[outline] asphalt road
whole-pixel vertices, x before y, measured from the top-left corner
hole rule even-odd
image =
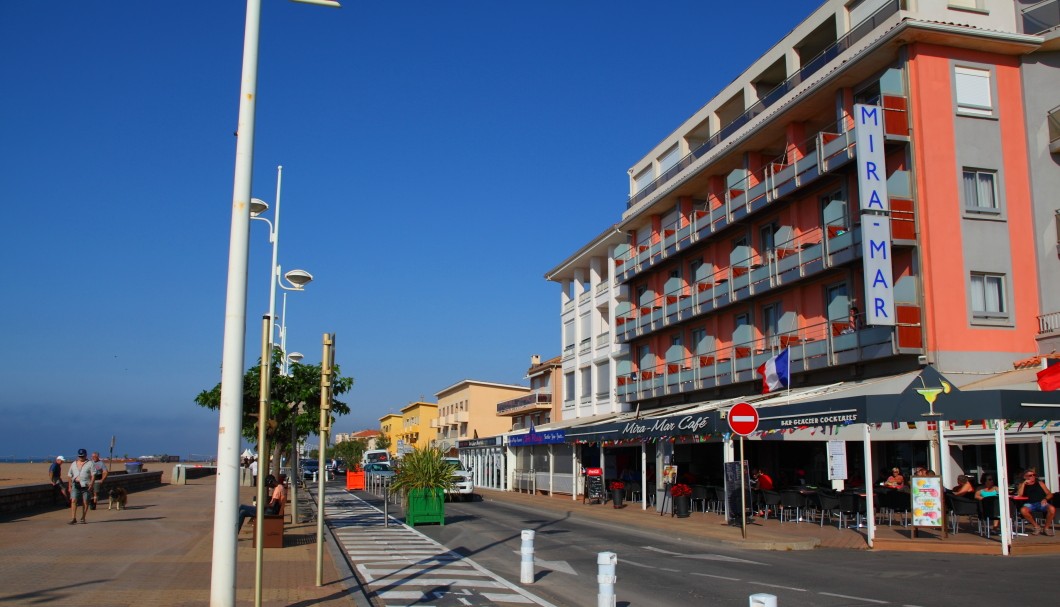
[[[660,607],[693,605],[748,606],[750,594],[766,593],[776,596],[778,607],[878,605],[921,607],[963,605],[1051,604],[1056,591],[1051,587],[1060,557],[1000,557],[818,549],[812,551],[764,552],[696,541],[681,541],[631,528],[555,517],[506,504],[479,501],[447,504],[446,526],[417,526],[417,530],[514,583],[519,583],[521,529],[535,530],[536,581],[526,589],[559,606],[589,606],[597,604],[597,554],[614,551],[618,556],[616,593],[618,607]]]

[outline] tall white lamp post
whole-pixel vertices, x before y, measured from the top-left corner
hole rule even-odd
[[[246,327],[247,266],[249,238],[250,200],[252,176],[261,0],[247,0],[244,45],[237,130],[237,144],[235,162],[222,362],[222,373],[219,421],[210,598],[210,607],[233,607],[236,599],[237,532],[243,379]],[[308,3],[334,7],[340,7],[338,0],[298,0]]]

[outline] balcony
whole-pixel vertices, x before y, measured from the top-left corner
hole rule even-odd
[[[1060,25],[1060,2],[1057,0],[1045,0],[1022,9],[1022,25],[1023,33],[1036,35],[1045,33],[1045,32]]]
[[[620,345],[652,333],[748,300],[862,259],[861,227],[838,223],[812,229],[785,241],[777,242],[772,250],[733,261],[728,267],[720,267],[706,277],[687,285],[683,284],[658,296],[650,296],[651,302],[635,308],[631,307],[616,318],[616,339]],[[904,206],[896,203],[891,219],[894,246],[913,243],[915,219],[912,205]]]
[[[636,204],[662,188],[681,174],[697,160],[729,139],[734,133],[773,106],[809,78],[821,70],[840,55],[877,28],[881,24],[900,11],[905,0],[889,0],[886,4],[864,20],[854,26],[843,36],[831,44],[815,57],[808,60],[800,70],[762,96],[760,100],[724,126],[720,130],[653,181],[647,184],[631,196],[627,203],[627,208],[631,208]]]
[[[662,240],[657,244],[630,247],[619,254],[616,263],[617,278],[624,283],[736,223],[759,214],[778,201],[788,200],[796,190],[808,187],[854,160],[856,153],[853,130],[842,132],[838,124],[833,124],[800,144],[807,150],[805,157],[793,160],[784,155],[774,159],[725,191],[715,205],[707,202],[698,207],[687,217],[661,227]],[[885,135],[888,141],[904,143],[908,135],[907,99],[899,96],[883,96]],[[889,196],[895,200],[911,198],[912,187],[908,171],[898,171],[888,178]]]
[[[513,416],[522,414],[529,411],[546,410],[551,410],[552,406],[552,393],[538,392],[502,402],[497,404],[497,415],[508,416]]]
[[[649,368],[617,377],[616,395],[620,401],[626,402],[692,392],[760,380],[756,369],[787,347],[792,375],[837,366],[874,361],[922,351],[922,331],[919,310],[915,305],[897,304],[898,327],[878,326],[849,330],[847,321],[828,321],[803,327],[799,330],[742,343],[723,346],[711,351],[694,354],[680,360],[666,361]]]
[[[1049,111],[1047,120],[1048,122],[1049,144],[1049,152],[1052,154],[1060,153],[1060,105]]]

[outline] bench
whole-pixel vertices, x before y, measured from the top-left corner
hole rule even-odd
[[[282,514],[270,515],[272,514],[265,514],[263,524],[263,548],[284,548],[284,524],[285,516]],[[256,548],[256,532],[254,536]],[[252,523],[255,520],[251,519]]]

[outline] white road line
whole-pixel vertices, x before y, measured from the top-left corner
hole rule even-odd
[[[621,564],[624,566],[630,565],[636,567],[651,569],[658,569],[657,567],[640,563],[633,561],[627,560],[623,560]]]
[[[762,586],[780,589],[802,592],[806,592],[806,589],[798,588],[766,583],[751,580],[748,583]]]
[[[741,580],[740,578],[736,578],[724,576],[695,572],[689,572],[693,575],[731,581],[740,582]]]
[[[818,592],[822,595],[853,600],[862,601],[879,604],[889,604],[889,602],[884,600],[871,599],[867,598],[824,592]]]

